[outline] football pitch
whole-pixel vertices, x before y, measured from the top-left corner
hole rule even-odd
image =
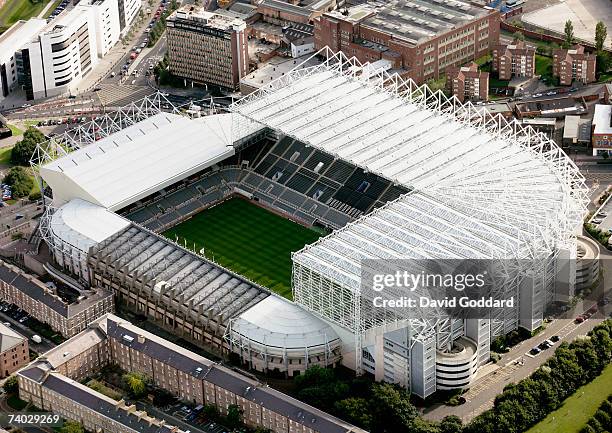
[[[291,254],[324,235],[323,231],[307,228],[239,198],[233,198],[200,213],[163,233],[165,237],[174,240],[178,237],[179,244],[186,242],[188,248],[193,248],[194,243],[197,252],[203,248],[206,257],[237,273],[245,276],[255,282],[291,300]]]

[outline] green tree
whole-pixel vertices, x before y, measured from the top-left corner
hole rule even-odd
[[[225,418],[225,422],[226,426],[232,430],[242,426],[242,422],[243,410],[238,406],[234,404],[228,406],[228,413]]]
[[[513,36],[514,40],[518,40],[523,41],[525,40],[525,36],[524,35],[521,31],[517,31],[513,33]]]
[[[440,433],[462,433],[463,428],[462,420],[458,416],[450,415],[443,418],[441,422],[439,427]]]
[[[407,431],[417,416],[416,408],[409,402],[409,394],[404,390],[390,384],[380,383],[372,386],[372,395],[370,401],[371,405],[372,421],[371,431],[374,433],[380,433],[384,432],[393,433]]]
[[[34,185],[32,179],[29,175],[27,171],[24,167],[17,166],[11,168],[7,174],[4,179],[4,183],[10,185],[13,198],[19,198],[23,197],[28,196]]]
[[[568,48],[569,48],[573,45],[575,40],[573,24],[572,24],[571,20],[567,20],[565,24],[564,31],[565,36],[564,39],[563,47],[567,49]]]
[[[604,47],[605,42],[607,35],[607,29],[603,22],[599,21],[596,25],[595,32],[595,39],[596,51],[598,54],[602,52]]]
[[[79,423],[75,421],[66,421],[63,425],[60,430],[61,433],[84,433],[85,431],[82,425]]]
[[[15,393],[18,392],[18,381],[17,376],[13,375],[12,375],[4,382],[3,387],[4,391],[9,394]]]
[[[135,398],[139,398],[143,396],[146,392],[147,382],[148,384],[148,378],[143,374],[135,372],[130,373],[123,374],[123,380],[125,384],[127,389]]]
[[[606,73],[610,67],[610,54],[606,51],[600,51],[596,56],[596,65],[597,71],[599,74],[604,73]]]
[[[334,406],[340,417],[355,425],[356,425],[368,431],[371,427],[372,418],[370,414],[370,409],[368,400],[364,398],[356,398],[352,397],[343,400],[337,401]]]
[[[16,165],[25,165],[29,166],[30,160],[34,153],[37,145],[46,141],[46,137],[37,129],[33,127],[30,127],[24,132],[22,140],[16,143],[11,152],[11,162]]]

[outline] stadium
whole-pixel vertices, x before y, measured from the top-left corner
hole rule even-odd
[[[57,267],[83,285],[110,288],[118,300],[178,336],[206,348],[236,354],[247,367],[260,371],[294,376],[312,365],[348,367],[403,386],[424,399],[438,389],[467,388],[478,368],[489,360],[491,339],[521,327],[532,331],[541,325],[546,308],[561,295],[572,296],[575,273],[568,259],[576,256],[576,239],[588,201],[584,180],[573,162],[546,136],[482,110],[346,56],[324,50],[317,66],[299,67],[231,105],[227,113],[212,110],[203,117],[190,117],[178,109],[162,110],[166,104],[161,93],[83,125],[38,147],[32,161],[49,202],[40,224],[40,236],[48,245]],[[512,261],[512,278],[497,290],[496,296],[515,295],[521,302],[497,317],[461,319],[424,311],[411,318],[376,312],[363,299],[360,286],[363,260],[415,259],[491,259]]]

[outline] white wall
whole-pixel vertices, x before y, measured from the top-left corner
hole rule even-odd
[[[94,22],[97,46],[97,56],[101,58],[105,56],[114,45],[118,42],[120,35],[119,8],[118,0],[105,0],[97,4],[92,4]]]

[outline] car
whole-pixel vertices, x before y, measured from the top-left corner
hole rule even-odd
[[[111,72],[110,77],[113,78],[116,76],[116,72],[112,71],[114,72]]]
[[[11,327],[11,323],[9,322],[4,322],[3,324],[8,327]]]
[[[547,339],[546,341],[545,339],[545,343],[550,347],[554,345],[554,343],[551,339]]]
[[[19,319],[19,323],[23,323],[27,320],[28,320],[29,317],[26,315]]]
[[[145,33],[150,33],[150,28],[146,28],[148,29],[145,29]]]
[[[584,322],[585,318],[581,315],[575,318],[575,323],[579,324],[580,323]]]
[[[592,219],[591,223],[598,224],[602,223],[603,221],[603,219],[601,218],[596,218]]]
[[[539,349],[544,350],[548,349],[550,346],[545,342],[543,342],[538,345],[538,347]]]
[[[553,342],[557,342],[560,341],[560,337],[558,335],[554,335],[549,339]]]
[[[28,103],[24,104],[23,103],[22,108],[27,108],[31,107],[31,104],[26,104]]]
[[[540,353],[542,351],[537,347],[532,348],[529,352],[532,355],[536,355]]]

